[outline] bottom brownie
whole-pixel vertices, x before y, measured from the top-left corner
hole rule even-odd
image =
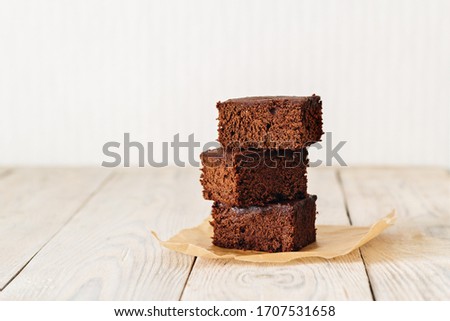
[[[315,242],[316,238],[315,222],[316,212],[316,206],[315,202],[317,198],[315,195],[309,195],[306,199],[287,201],[279,203],[275,203],[260,207],[251,207],[245,208],[229,207],[217,202],[214,203],[212,213],[213,220],[211,224],[214,230],[213,240],[213,244],[220,247],[271,252],[279,252],[296,251],[309,244]]]

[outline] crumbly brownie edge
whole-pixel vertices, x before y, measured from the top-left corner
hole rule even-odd
[[[268,252],[295,251],[300,249],[309,244],[314,243],[316,233],[314,224],[316,215],[315,196],[311,196],[301,201],[291,201],[280,204],[273,204],[263,207],[237,208],[227,207],[216,202],[213,206],[212,214],[213,218],[212,224],[214,231],[213,244],[220,247],[247,250],[252,250]]]
[[[322,103],[319,96],[312,96],[308,97],[253,97],[229,100],[216,103],[219,113],[218,140],[225,148],[237,147],[252,148],[288,149],[297,150],[306,147],[320,140],[322,133]]]
[[[222,159],[213,159],[218,155],[223,155],[224,151],[212,150],[201,154],[201,159],[203,164],[201,182],[205,199],[217,201],[229,206],[246,207],[254,205],[261,206],[271,202],[304,198],[307,193],[307,183],[306,168],[308,160],[306,149],[301,151],[255,151],[260,158],[256,162],[249,161],[249,151],[226,152]]]

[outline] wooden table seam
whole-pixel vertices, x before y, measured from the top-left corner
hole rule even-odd
[[[349,222],[350,225],[354,225],[353,224],[348,204],[347,196],[346,194],[344,185],[342,180],[341,173],[339,169],[336,169],[335,173],[336,173],[337,180],[339,184],[341,191],[345,208]],[[360,257],[363,264],[368,283],[370,291],[372,298],[373,301],[376,301],[375,295],[373,289],[371,280],[368,272],[367,267],[364,256],[363,255],[360,249],[358,249],[359,257]]]
[[[181,291],[178,301],[182,301],[183,296],[187,285],[190,278],[195,265],[197,261],[197,257],[194,257],[194,258],[191,265],[190,269],[187,276],[182,290]]]

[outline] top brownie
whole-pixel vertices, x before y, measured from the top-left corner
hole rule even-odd
[[[219,114],[218,141],[225,147],[276,149],[285,149],[298,150],[308,146],[320,140],[323,133],[322,128],[322,102],[319,96],[314,95],[306,97],[275,96],[271,97],[251,97],[232,99],[217,103]]]

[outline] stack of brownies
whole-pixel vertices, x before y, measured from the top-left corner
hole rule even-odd
[[[322,103],[319,96],[314,95],[309,97],[253,97],[234,99],[216,103],[219,113],[219,141],[223,147],[201,153],[203,167],[201,181],[204,189],[203,194],[205,199],[214,201],[212,210],[213,244],[219,247],[270,252],[295,251],[315,241],[316,196],[308,195],[306,171],[308,160],[306,147],[320,140],[322,133]]]

